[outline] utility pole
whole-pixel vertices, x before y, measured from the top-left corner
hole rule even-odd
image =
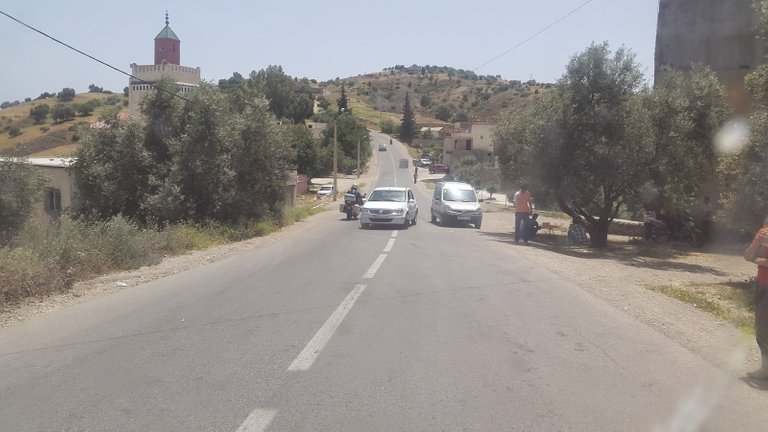
[[[357,176],[359,179],[361,170],[360,163],[360,140],[358,137],[357,144]]]
[[[337,161],[338,157],[337,152],[338,154],[337,146],[338,148],[337,141],[337,121],[338,115],[334,120],[334,133],[333,156],[333,201],[337,201],[337,192],[338,194],[337,185]]]
[[[337,201],[338,197],[338,183],[337,179],[338,161],[338,155],[337,132],[337,121],[340,116],[345,112],[344,108],[341,108],[340,112],[334,117],[334,132],[333,155],[333,201]]]

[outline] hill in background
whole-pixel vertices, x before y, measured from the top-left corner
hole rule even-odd
[[[346,89],[351,110],[367,127],[378,130],[384,120],[399,126],[406,93],[410,93],[411,104],[416,114],[416,122],[421,125],[448,125],[455,122],[478,121],[498,121],[509,109],[529,104],[552,85],[533,81],[504,80],[500,76],[478,75],[473,72],[444,66],[397,66],[377,72],[324,82],[311,81],[312,90],[317,96],[317,105],[326,106],[326,112],[335,112],[342,84]],[[60,102],[56,96],[25,102],[0,110],[0,156],[71,156],[76,148],[76,125],[90,124],[109,111],[125,111],[128,98],[121,94],[93,92],[78,94],[72,101]],[[51,110],[58,105],[68,106],[77,112],[79,106],[89,103],[95,107],[91,113],[79,113],[69,120],[55,122],[49,114],[43,123],[36,124],[29,111],[37,105],[47,104]]]
[[[410,99],[419,124],[446,124],[462,121],[496,121],[507,111],[513,107],[527,105],[552,85],[531,80],[524,82],[517,80],[505,80],[498,76],[478,75],[473,72],[442,66],[420,66],[414,65],[409,67],[397,66],[373,73],[321,83],[324,98],[334,104],[339,95],[342,82],[347,92],[353,112],[371,127],[378,128],[381,120],[385,118],[400,122],[406,93],[410,93]]]
[[[73,100],[65,102],[59,101],[56,96],[22,103],[0,110],[0,155],[7,156],[69,156],[73,154],[76,147],[76,142],[75,126],[79,124],[90,124],[97,121],[99,117],[108,112],[126,110],[127,98],[123,94],[109,93],[83,93],[75,96]],[[70,120],[55,122],[50,113],[41,124],[36,124],[30,113],[33,107],[45,104],[52,110],[58,105],[69,107],[76,113]],[[78,114],[78,107],[88,103],[94,109],[89,115]]]

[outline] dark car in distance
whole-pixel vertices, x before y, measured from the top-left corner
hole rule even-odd
[[[446,165],[440,164],[433,164],[429,166],[428,170],[430,174],[445,173],[449,172],[448,171],[448,167]]]

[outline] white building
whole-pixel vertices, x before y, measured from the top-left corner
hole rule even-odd
[[[155,47],[154,60],[154,65],[144,65],[130,64],[133,77],[129,78],[129,114],[134,115],[140,114],[140,104],[143,97],[153,91],[153,84],[165,76],[173,79],[179,87],[180,94],[189,93],[201,83],[201,72],[199,67],[194,68],[180,65],[180,40],[169,26],[168,14],[166,14],[165,26],[154,40]]]

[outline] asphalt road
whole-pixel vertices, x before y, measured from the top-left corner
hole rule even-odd
[[[500,243],[470,227],[442,228],[429,223],[429,193],[420,185],[415,190],[420,209],[419,224],[406,230],[377,229],[363,230],[333,210],[293,229],[280,240],[205,266],[41,316],[0,331],[0,431],[370,431],[687,430],[702,420],[702,430],[764,431],[768,422],[768,397],[694,355],[657,332],[525,258],[527,249]],[[377,186],[412,185],[413,167],[399,169],[399,159],[411,159],[398,143],[379,153]],[[389,138],[375,134],[374,149]]]

